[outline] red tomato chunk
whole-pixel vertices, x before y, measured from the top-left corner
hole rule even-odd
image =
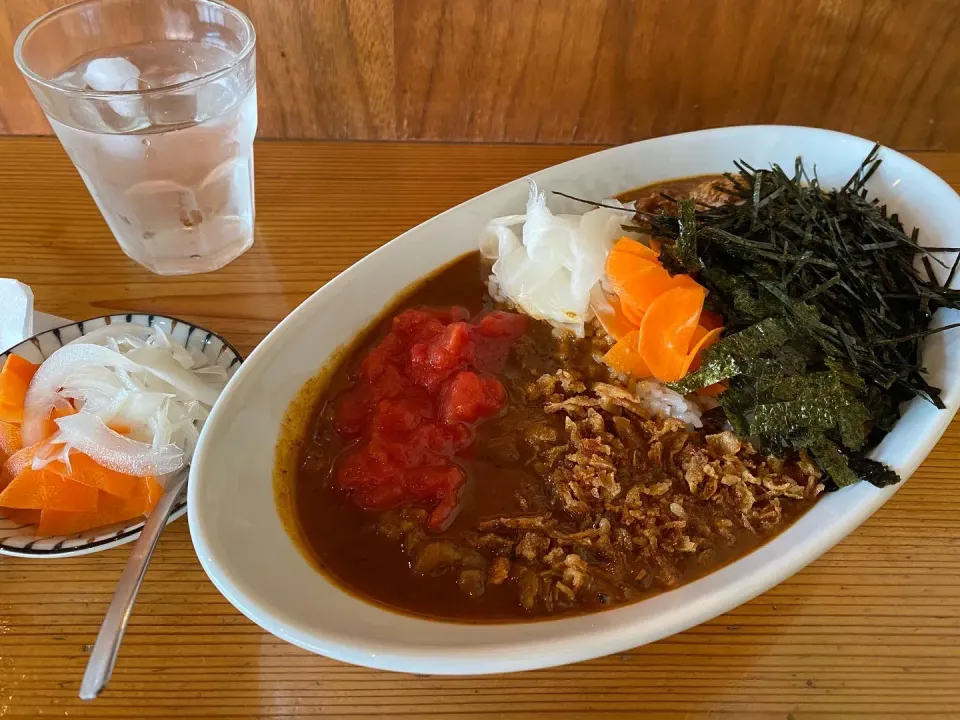
[[[354,386],[340,397],[336,410],[336,427],[341,436],[359,442],[337,462],[336,483],[361,507],[369,510],[386,509],[406,503],[430,507],[428,526],[440,530],[453,518],[465,477],[453,459],[473,444],[476,424],[499,413],[506,403],[506,391],[495,375],[500,372],[514,341],[526,331],[526,317],[515,313],[490,312],[472,321],[464,307],[444,309],[411,309],[397,315],[387,336],[362,359]]]

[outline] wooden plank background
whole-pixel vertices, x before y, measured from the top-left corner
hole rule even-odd
[[[619,143],[698,128],[748,123],[812,124],[863,135],[903,149],[960,150],[960,2],[956,0],[542,0],[234,0],[254,20],[259,38],[260,135],[275,138],[570,143]],[[18,32],[33,18],[65,0],[0,0],[0,134],[42,134],[50,131],[13,63],[12,48]]]

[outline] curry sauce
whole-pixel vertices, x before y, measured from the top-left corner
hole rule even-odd
[[[443,398],[459,372],[474,371],[503,388],[502,402],[484,415],[449,419],[436,403],[398,435],[401,442],[421,422],[459,427],[470,438],[439,459],[428,454],[426,465],[453,462],[457,472],[453,511],[437,516],[440,497],[387,495],[344,480],[345,468],[379,431],[376,424],[350,424],[356,394],[374,358],[381,354],[411,310],[442,318],[445,329],[466,333],[497,309],[485,283],[490,271],[478,253],[470,253],[431,276],[395,303],[306,393],[313,404],[293,446],[291,496],[294,531],[324,574],[357,596],[401,612],[455,621],[523,621],[600,610],[639,600],[698,578],[760,546],[812,506],[822,489],[817,468],[804,456],[780,458],[763,455],[724,426],[707,399],[700,407],[690,400],[697,426],[657,412],[658,385],[617,375],[601,359],[612,341],[596,325],[588,325],[586,338],[557,333],[545,323],[529,319],[521,336],[511,340],[509,355],[494,367],[475,367],[465,360],[431,386]],[[623,194],[643,212],[656,212],[682,196],[717,203],[716,175],[643,188]],[[373,482],[400,475],[389,459],[374,465]],[[410,372],[410,358],[394,357],[399,372]]]

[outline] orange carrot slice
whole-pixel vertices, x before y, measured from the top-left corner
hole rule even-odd
[[[692,276],[685,274],[679,274],[672,277],[676,286],[700,289],[706,297],[706,289],[697,282]]]
[[[121,522],[134,520],[150,513],[162,493],[162,487],[151,477],[137,478],[137,490],[131,497],[123,498],[103,492],[99,493],[97,510],[90,512],[71,512],[43,509],[37,533],[43,535],[68,535]]]
[[[646,314],[653,301],[666,292],[677,286],[679,282],[676,278],[687,276],[680,276],[672,277],[664,268],[651,264],[625,281],[618,289],[622,302],[631,304],[635,308]]]
[[[46,437],[48,438],[55,434],[59,429],[58,425],[55,422],[56,419],[76,414],[78,412],[72,404],[62,407],[55,407],[46,423]]]
[[[40,522],[41,511],[37,510],[5,510],[0,513],[5,514],[8,522],[12,522],[19,526],[34,525]]]
[[[677,349],[688,351],[694,334],[699,324],[699,320],[706,294],[706,290],[701,286],[690,280],[688,276],[677,276],[689,280],[689,285],[682,283],[680,287],[670,291],[667,300],[662,304],[668,309],[663,319],[673,319],[674,335],[667,340]]]
[[[662,267],[650,261],[629,255],[622,254],[615,256],[611,254],[608,258],[608,267],[610,267],[609,259],[613,258],[612,272],[607,269],[607,276],[611,287],[618,296],[629,297],[630,293],[629,288],[631,283],[641,274],[654,270],[659,270],[668,275]],[[620,257],[628,258],[623,264],[617,264]]]
[[[723,326],[723,322],[721,316],[705,308],[701,313],[700,325],[707,330],[712,330]]]
[[[656,251],[628,238],[623,238],[615,246],[608,256],[605,270],[611,286],[618,294],[624,307],[628,307],[638,315],[646,312],[653,301],[664,293],[676,287],[701,287],[693,278],[685,274],[671,276],[661,265]]]
[[[146,488],[146,494],[144,512],[145,516],[150,514],[156,505],[164,491],[163,486],[155,480],[154,476],[148,476],[144,478],[144,484]]]
[[[694,287],[683,285],[665,292],[654,300],[644,317],[640,330],[639,348],[641,356],[657,379],[663,382],[677,381],[683,376],[690,343],[697,326],[705,295],[704,289],[698,285]]]
[[[605,364],[617,371],[637,378],[649,377],[651,373],[649,368],[640,355],[639,346],[640,330],[635,330],[623,336],[602,358]]]
[[[18,509],[45,509],[81,512],[92,512],[97,509],[98,491],[94,488],[82,484],[52,472],[28,468],[19,473],[0,494],[0,506]]]
[[[612,248],[611,253],[618,252],[628,253],[636,256],[659,264],[659,252],[647,246],[640,242],[627,237],[622,237]]]
[[[722,331],[720,318],[710,312],[704,319],[705,325],[700,324],[706,290],[687,274],[672,276],[659,263],[659,242],[650,247],[625,237],[616,243],[608,256],[605,271],[611,286],[619,296],[622,313],[629,323],[639,324],[639,335],[623,334],[603,359],[609,366],[621,372],[640,377],[651,375],[665,382],[676,381],[685,375],[693,364],[699,362],[699,354],[710,344],[716,341]]]
[[[0,421],[20,424],[23,420],[23,405],[22,403],[18,406],[7,403],[0,397]]]
[[[622,294],[622,290],[625,284],[638,273],[651,268],[661,267],[656,260],[642,257],[632,252],[613,250],[608,254],[605,266],[605,271],[610,284],[618,294]]]
[[[102,521],[99,512],[74,512],[48,509],[42,511],[37,531],[38,536],[69,536],[105,525],[110,523]]]
[[[642,346],[641,356],[649,369],[651,375],[661,382],[674,382],[683,377],[683,367],[687,358],[660,340],[655,340]]]
[[[620,302],[620,306],[626,319],[638,330],[642,321],[644,312],[627,299],[622,299]]]
[[[0,422],[0,457],[8,457],[12,455],[22,448],[22,443],[20,427],[11,423]],[[0,463],[4,462],[0,459]]]
[[[43,442],[22,448],[9,457],[3,465],[3,471],[7,473],[12,477],[16,477],[24,470],[28,468],[32,465],[35,454]]]
[[[701,339],[705,337],[708,331],[704,328],[702,324],[698,324],[691,338],[689,350],[692,351],[700,341]]]
[[[697,391],[697,394],[706,396],[715,397],[719,395],[727,389],[726,383],[719,382],[707,386]]]
[[[38,535],[51,536],[69,535],[142,517],[144,513],[144,504],[145,492],[141,492],[139,497],[128,499],[118,498],[105,493],[100,493],[98,510],[90,512],[70,512],[46,509],[42,511],[38,531]]]
[[[633,330],[637,330],[639,326],[639,322],[634,323],[626,314],[619,300],[618,298],[607,298],[610,308],[594,307],[594,311],[599,322],[605,331],[615,339],[619,339]]]
[[[711,345],[718,341],[722,332],[722,328],[715,328],[706,332],[702,326],[698,326],[691,342],[691,348],[687,355],[683,375],[699,367],[702,353]]]
[[[22,384],[28,386],[40,365],[35,364],[16,354],[11,354],[7,356],[0,376],[7,378],[12,377],[16,377],[20,378]]]
[[[30,383],[39,366],[32,363],[17,355],[9,354],[0,373],[0,421],[22,424],[23,418],[23,411],[26,393]]]
[[[88,456],[80,453],[70,453],[70,470],[59,460],[49,464],[46,469],[57,474],[71,479],[84,485],[95,488],[109,494],[123,498],[129,498],[135,496],[139,491],[142,484],[142,478],[121,473],[101,466]]]
[[[696,353],[701,352],[717,342],[722,334],[724,328],[714,328],[707,331],[702,325],[698,325],[698,330],[691,342],[691,353]]]

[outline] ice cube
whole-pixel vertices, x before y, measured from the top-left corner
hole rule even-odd
[[[75,89],[83,90],[88,86],[84,78],[82,70],[73,67],[56,78],[56,83]]]
[[[149,127],[149,123],[145,121],[130,123],[120,129],[127,134],[101,134],[96,139],[97,149],[103,152],[103,162],[109,162],[111,158],[119,158],[139,160],[145,157],[148,147],[144,142],[144,136],[136,134],[130,134]]]
[[[180,124],[194,119],[196,104],[196,90],[164,93],[146,98],[144,105],[144,112],[150,123],[155,126],[160,125]],[[163,80],[162,86],[166,87],[183,83],[196,78],[195,74],[183,72],[169,76]]]
[[[0,278],[0,353],[10,348],[33,334],[33,293],[29,287],[15,280]]]
[[[251,168],[247,157],[237,157],[218,165],[205,178],[196,190],[201,211],[205,214],[224,215],[243,213],[250,204],[250,186]]]
[[[139,81],[140,73],[137,67],[127,59],[119,57],[111,57],[109,58],[98,58],[89,62],[84,72],[84,79],[89,86],[95,90],[102,91],[120,91],[137,89]]]
[[[222,78],[209,83],[197,90],[196,101],[195,120],[201,123],[219,117],[234,104],[235,94],[230,79]]]
[[[94,59],[88,63],[83,76],[86,84],[94,90],[106,92],[133,91],[139,89],[140,79],[140,71],[134,64],[125,58],[116,57]],[[142,113],[141,102],[135,98],[124,98],[108,100],[111,107],[117,114],[127,118],[132,118]]]

